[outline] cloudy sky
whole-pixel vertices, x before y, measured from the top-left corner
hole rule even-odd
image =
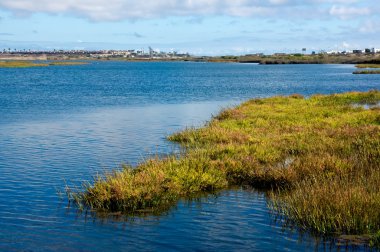
[[[35,49],[112,49],[147,48],[149,45],[158,50],[176,50],[201,55],[242,54],[257,52],[271,53],[276,52],[298,52],[305,46],[309,51],[330,50],[339,50],[372,47],[380,48],[380,7],[379,0],[0,0],[0,48]]]

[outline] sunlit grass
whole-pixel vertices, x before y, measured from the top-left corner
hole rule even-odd
[[[68,61],[62,61],[64,62],[58,61],[55,62],[53,61],[46,62],[42,61],[37,62],[31,61],[0,61],[0,68],[20,68],[39,67],[58,66],[83,65],[89,63],[84,62]]]
[[[359,64],[355,66],[357,67],[355,68],[380,68],[380,64]]]
[[[71,61],[50,61],[49,64],[49,66],[69,66],[82,65],[86,65],[90,63],[86,62],[72,61]]]
[[[380,70],[363,70],[361,71],[354,71],[353,74],[380,74]]]
[[[49,65],[48,63],[36,63],[32,61],[0,61],[0,68],[20,68],[37,67],[45,67]]]
[[[353,72],[353,74],[380,74],[380,70],[375,70],[379,68],[380,68],[380,64],[359,64],[355,66],[357,67],[355,68],[364,69],[368,69],[366,70],[358,70]]]
[[[287,97],[280,96],[271,98],[250,100],[237,107],[224,110],[203,127],[198,129],[187,129],[168,137],[169,140],[180,143],[184,151],[181,155],[149,160],[135,167],[125,167],[121,170],[97,177],[94,182],[84,186],[83,191],[70,193],[70,198],[83,207],[89,207],[95,210],[130,213],[142,211],[159,211],[169,209],[179,198],[189,196],[202,192],[211,192],[234,185],[245,185],[272,190],[270,204],[271,208],[290,223],[319,234],[330,235],[344,234],[369,235],[373,244],[379,241],[380,223],[380,109],[377,105],[380,101],[380,91],[361,92],[355,92],[325,96],[317,95],[307,98],[297,94]],[[369,110],[363,105],[373,105]]]

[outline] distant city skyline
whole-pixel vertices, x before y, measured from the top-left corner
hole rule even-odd
[[[224,0],[164,0],[160,1],[106,0],[0,0],[0,48],[43,50],[62,49],[134,49],[151,47],[156,50],[165,51],[175,50],[183,53],[188,52],[194,55],[216,55],[284,52],[292,53],[301,52],[302,48],[307,48],[307,52],[325,50],[348,50],[368,48],[380,48],[380,7],[375,0],[251,0],[228,1]]]

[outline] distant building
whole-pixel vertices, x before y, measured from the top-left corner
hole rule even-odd
[[[155,52],[154,51],[150,46],[149,49],[149,54],[150,58],[153,58]]]
[[[353,50],[353,53],[356,54],[362,54],[362,50]]]
[[[331,50],[333,51],[328,51],[327,54],[332,55],[338,54],[339,52],[335,50]]]

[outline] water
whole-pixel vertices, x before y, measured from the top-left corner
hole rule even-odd
[[[85,180],[90,180],[96,173],[117,168],[121,162],[136,164],[151,155],[170,153],[177,147],[164,139],[167,135],[189,126],[200,126],[223,107],[235,105],[248,98],[297,93],[308,95],[316,93],[333,93],[356,90],[361,91],[380,88],[380,75],[353,75],[354,67],[350,65],[292,65],[260,66],[252,64],[164,63],[140,63],[96,62],[89,65],[22,69],[0,69],[0,251],[34,250],[38,251],[65,250],[70,251],[137,250],[285,250],[292,251],[326,249],[311,236],[303,236],[295,231],[283,230],[279,225],[274,223],[267,209],[265,196],[259,192],[243,189],[225,190],[217,196],[204,197],[198,201],[183,201],[164,215],[129,219],[99,218],[77,213],[77,209],[67,205],[67,199],[61,194],[66,184],[78,185]]]

